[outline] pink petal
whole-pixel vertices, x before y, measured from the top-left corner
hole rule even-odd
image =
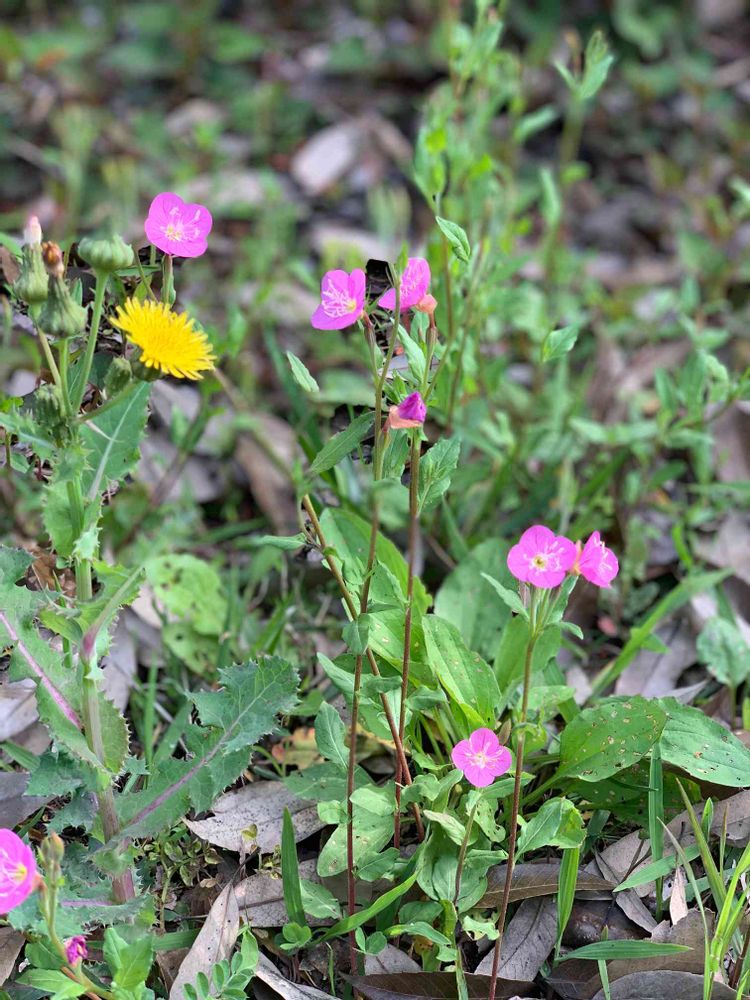
[[[464,775],[469,782],[477,787],[487,787],[493,783],[495,777],[490,767],[480,767],[471,763],[464,770]]]
[[[483,753],[488,757],[496,752],[500,746],[497,735],[491,730],[487,728],[480,728],[471,733],[469,739],[469,743],[471,750],[474,754]]]
[[[473,756],[470,745],[468,740],[462,740],[454,747],[451,753],[451,760],[456,768],[465,772],[466,768],[470,766]]]
[[[555,539],[554,533],[550,529],[543,525],[534,525],[526,530],[522,535],[518,544],[524,549],[532,555],[540,551],[544,551]]]
[[[490,761],[490,766],[495,776],[498,777],[508,772],[512,765],[512,756],[507,747],[500,747],[498,751]]]
[[[429,266],[426,260],[422,258],[409,258],[400,283],[401,292],[399,309],[404,311],[415,306],[424,297],[428,290],[431,277]],[[396,303],[395,289],[391,288],[378,299],[378,305],[382,308],[394,311]]]
[[[349,296],[355,300],[360,310],[364,307],[366,290],[366,279],[365,272],[361,269],[354,269],[349,277],[348,286]]]

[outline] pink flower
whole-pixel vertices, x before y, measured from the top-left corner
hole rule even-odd
[[[6,914],[25,901],[34,889],[37,873],[37,868],[34,855],[28,845],[10,829],[0,827],[0,914]]]
[[[435,300],[427,295],[431,277],[429,265],[424,258],[409,258],[400,283],[400,310],[404,311],[413,307],[429,313],[433,309]],[[391,288],[380,297],[377,304],[384,309],[394,310],[396,305],[396,298],[395,289]]]
[[[177,195],[170,192],[165,192],[158,195],[153,199],[144,226],[147,237],[151,243],[168,255],[191,258],[200,256],[207,250],[207,237],[212,227],[212,217],[205,205],[186,203]]]
[[[342,270],[331,270],[324,275],[321,284],[321,303],[311,317],[311,324],[315,329],[330,330],[344,329],[357,321],[364,311],[365,295],[365,272],[361,269],[355,269],[350,274]]]
[[[469,739],[460,741],[452,750],[451,759],[456,768],[462,771],[469,782],[477,787],[486,787],[493,783],[494,779],[504,774],[510,769],[512,760],[510,751],[499,743],[498,735],[486,728],[480,728],[471,733]]]
[[[579,545],[578,555],[573,567],[574,572],[578,573],[590,582],[600,587],[607,588],[611,587],[611,581],[618,575],[619,567],[618,560],[612,551],[601,540],[599,531],[594,531],[581,550]]]
[[[414,392],[397,405],[390,407],[387,422],[388,429],[406,429],[421,426],[426,418],[427,408],[419,392]]]
[[[517,544],[510,549],[507,559],[507,564],[510,571],[518,580],[529,583],[541,588],[552,588],[560,584],[576,561],[577,549],[575,544],[563,536],[557,536],[545,526],[537,525],[526,530]]]
[[[74,966],[78,962],[88,957],[86,938],[80,934],[69,939],[65,945],[66,958],[67,962],[70,966]]]

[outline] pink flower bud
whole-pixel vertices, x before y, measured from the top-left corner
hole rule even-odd
[[[426,418],[427,408],[419,392],[414,392],[408,396],[399,404],[390,408],[387,423],[388,429],[406,429],[421,426]]]
[[[84,959],[88,957],[86,938],[80,934],[69,939],[65,945],[66,959],[69,965],[72,966]]]
[[[23,232],[24,245],[30,245],[37,246],[41,244],[42,236],[42,230],[37,216],[33,215],[29,217]]]

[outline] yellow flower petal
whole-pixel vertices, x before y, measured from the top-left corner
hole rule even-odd
[[[125,333],[129,340],[141,349],[140,361],[146,366],[177,377],[194,380],[202,378],[201,372],[214,369],[215,359],[205,333],[195,328],[194,320],[185,313],[175,313],[165,303],[146,300],[142,302],[130,297],[123,306],[118,307],[116,317],[109,319],[112,325]]]

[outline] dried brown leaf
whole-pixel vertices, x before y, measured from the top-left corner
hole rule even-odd
[[[510,902],[535,897],[554,894],[558,891],[560,863],[522,864],[515,866],[513,873],[510,894]],[[488,871],[488,889],[477,905],[481,907],[495,906],[501,901],[505,880],[507,865],[500,865]],[[580,871],[576,885],[576,891],[610,892],[615,884],[593,873]]]
[[[549,897],[540,896],[523,901],[505,930],[501,950],[499,973],[505,979],[532,982],[555,944],[557,928],[557,912],[555,900]],[[493,956],[491,951],[474,970],[476,974],[491,975]]]
[[[210,978],[212,969],[214,965],[230,956],[239,932],[239,910],[233,885],[228,885],[215,900],[205,922],[182,964],[169,992],[169,1000],[186,1000],[184,986],[193,983],[198,973],[203,972]]]

